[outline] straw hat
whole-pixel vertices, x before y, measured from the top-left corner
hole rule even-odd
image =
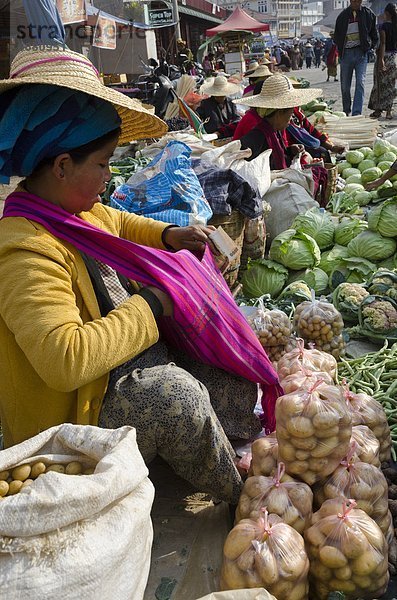
[[[314,88],[299,89],[295,89],[287,76],[279,74],[268,77],[263,83],[262,88],[260,93],[247,98],[245,96],[232,102],[254,107],[279,109],[290,108],[297,106],[303,105],[313,100],[322,95],[322,90]]]
[[[19,52],[12,62],[10,70],[10,79],[0,80],[0,93],[17,86],[28,84],[50,84],[80,91],[107,101],[113,104],[122,120],[119,144],[125,144],[135,139],[159,137],[167,132],[167,125],[155,115],[153,107],[146,105],[121,93],[106,87],[100,80],[98,71],[90,61],[82,55],[60,47],[59,49],[43,50],[32,48],[28,48]]]
[[[200,88],[200,92],[206,94],[210,96],[226,96],[236,94],[241,90],[240,85],[233,83],[229,83],[226,77],[222,75],[219,75],[214,78],[208,83],[203,84]]]
[[[265,65],[260,64],[249,76],[251,80],[251,78],[267,77],[272,75],[271,70],[270,72],[269,68]]]
[[[248,66],[248,70],[244,73],[244,76],[248,76],[255,70],[259,67],[259,62],[257,61],[250,61]]]

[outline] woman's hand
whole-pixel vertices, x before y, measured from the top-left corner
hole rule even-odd
[[[187,249],[191,251],[203,251],[207,243],[210,247],[212,252],[217,255],[219,252],[215,248],[208,236],[217,229],[213,226],[193,225],[183,227],[173,227],[166,230],[163,237],[164,242],[175,250]]]
[[[382,176],[381,178],[375,180],[364,185],[366,191],[371,191],[375,190],[386,181],[385,180]]]
[[[293,144],[289,146],[290,150],[292,156],[295,156],[304,152],[305,150],[305,148],[303,144]]]
[[[382,59],[383,60],[379,60],[379,70],[381,73],[385,73],[387,70],[384,60]]]

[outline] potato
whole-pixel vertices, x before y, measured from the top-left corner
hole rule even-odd
[[[31,470],[30,477],[34,479],[45,472],[46,470],[46,466],[43,462],[39,461],[39,462],[34,463],[31,468]]]
[[[255,557],[256,553],[252,546],[244,551],[237,559],[236,563],[240,570],[244,572],[253,569],[255,561]]]
[[[283,580],[278,581],[275,585],[271,587],[271,592],[273,595],[277,594],[276,598],[289,598],[291,593],[294,588],[294,583]]]
[[[334,574],[337,579],[344,580],[350,580],[352,575],[352,572],[349,566],[346,566],[335,570]]]
[[[11,473],[12,478],[15,480],[24,481],[29,478],[31,472],[31,468],[30,465],[25,464],[14,468]]]
[[[356,530],[347,535],[343,536],[341,540],[341,549],[344,555],[349,559],[355,559],[359,557],[367,547],[369,550],[368,542],[365,536],[361,530]]]
[[[258,574],[264,583],[264,587],[269,587],[275,584],[279,579],[279,573],[276,560],[273,554],[268,546],[264,545],[259,554],[257,551],[254,558],[255,562],[255,567]]]
[[[297,449],[295,455],[297,460],[300,461],[305,461],[310,458],[310,453],[306,451]]]
[[[301,582],[296,585],[291,591],[288,596],[288,600],[305,600],[307,597],[308,589],[308,585],[303,582]]]
[[[8,470],[4,471],[1,471],[0,474],[0,481],[5,481],[9,478],[10,474]]]
[[[369,575],[374,572],[377,567],[382,560],[382,558],[379,554],[371,548],[359,556],[353,560],[351,564],[352,572],[357,575]]]
[[[271,490],[264,502],[267,506],[269,513],[275,513],[282,517],[284,513],[290,505],[290,502],[288,494],[286,490],[282,488],[276,488]]]
[[[332,437],[339,436],[340,430],[338,426],[337,426],[326,429],[316,429],[315,435],[320,439],[328,438]]]
[[[9,490],[9,485],[6,481],[2,480],[0,480],[0,497],[6,496]]]
[[[251,543],[255,538],[255,531],[252,525],[247,523],[247,519],[244,519],[230,531],[225,541],[223,551],[225,557],[230,560],[235,560],[246,550],[251,547]]]
[[[333,571],[324,565],[320,562],[317,562],[312,565],[311,566],[311,572],[318,580],[327,581],[331,580],[331,579],[333,575]]]
[[[9,488],[8,495],[14,495],[18,493],[21,489],[23,485],[23,482],[20,480],[14,480],[9,483]]]
[[[336,577],[329,582],[330,588],[336,591],[340,591],[348,593],[353,593],[356,589],[356,587],[354,583],[350,581],[337,579]]]
[[[224,559],[222,565],[220,580],[220,589],[223,590],[235,589],[244,588],[246,585],[246,580],[245,576],[242,572],[238,567],[235,561]],[[259,586],[261,585],[259,582]]]
[[[319,557],[322,564],[331,569],[335,569],[343,567],[347,565],[347,559],[345,555],[336,547],[324,545],[319,551]]]
[[[289,463],[291,461],[295,461],[295,451],[296,453],[295,447],[290,444],[286,442],[283,441],[279,443],[279,458]]]
[[[25,479],[25,480],[22,485],[22,486],[21,490],[22,489],[29,486],[30,485],[32,485],[33,481],[33,479]]]
[[[46,472],[50,472],[52,471],[57,473],[64,474],[65,472],[65,466],[61,464],[51,464],[53,465],[49,465],[46,469]]]
[[[320,441],[317,447],[311,452],[312,456],[318,458],[322,458],[328,456],[332,450],[340,444],[340,439],[337,436],[329,438],[326,438]]]
[[[373,580],[369,576],[357,575],[353,573],[352,576],[352,580],[359,589],[368,590],[371,586],[373,584]]]
[[[331,412],[323,412],[315,415],[313,419],[313,425],[316,430],[326,430],[331,428],[338,427],[340,418],[340,413],[336,412],[335,413]]]
[[[295,437],[302,438],[308,438],[314,435],[314,430],[312,422],[309,418],[301,416],[296,416],[298,417],[293,417],[287,421],[287,425],[286,423],[288,433]],[[277,434],[278,436],[278,429]]]
[[[308,467],[309,465],[307,461],[294,461],[296,462],[291,462],[289,465],[289,471],[292,473],[303,476],[303,475],[307,473]]]
[[[329,461],[328,458],[311,458],[309,461],[309,468],[316,473],[316,472],[320,472],[324,471],[327,466]]]
[[[289,436],[289,440],[292,445],[297,449],[307,450],[311,450],[315,448],[318,442],[316,437],[300,438],[292,436]]]

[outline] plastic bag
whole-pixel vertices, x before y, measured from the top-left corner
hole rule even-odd
[[[262,298],[259,298],[258,305],[255,310],[250,313],[247,317],[248,321],[257,335],[259,340],[263,347],[274,347],[288,344],[292,333],[292,325],[290,320],[285,313],[277,309],[270,310],[265,308]]]
[[[344,349],[343,339],[341,335],[344,325],[343,320],[341,315],[333,305],[324,299],[316,300],[312,291],[312,301],[303,302],[297,306],[294,316],[293,324],[298,335],[308,342],[313,342],[318,349],[328,352],[338,358]]]
[[[278,441],[277,443],[276,431],[264,437],[260,438],[254,441],[251,448],[252,456],[251,464],[249,474],[257,476],[270,476],[277,467],[278,457]]]
[[[191,166],[190,156],[191,148],[182,142],[176,141],[171,141],[155,157],[148,166],[131,176],[127,183],[117,187],[111,196],[110,201],[111,206],[120,210],[134,213],[159,220],[183,226],[196,223],[205,224],[212,216],[212,210],[204,195],[202,188],[196,175]]]
[[[256,476],[250,477],[245,482],[236,511],[235,523],[247,518],[254,520],[262,516],[263,511],[266,507],[268,512],[280,516],[284,523],[288,524],[301,534],[309,524],[312,515],[313,493],[308,485],[293,479],[285,474],[285,465],[279,462],[277,471],[273,477]]]
[[[380,462],[390,461],[391,456],[391,442],[390,429],[385,412],[381,404],[372,397],[364,393],[354,393],[349,390],[345,381],[344,383],[344,394],[352,414],[352,425],[366,425],[378,439],[380,445],[379,456]]]
[[[347,500],[353,497],[357,501],[357,506],[375,521],[386,537],[390,524],[390,520],[388,508],[388,485],[383,473],[373,465],[356,460],[354,456],[356,451],[356,442],[352,442],[346,457],[319,489],[315,490],[314,495],[315,505],[320,507],[325,500],[343,497]]]
[[[287,472],[291,475],[297,475],[304,481],[310,485],[332,473],[346,455],[348,450],[351,436],[351,416],[346,406],[341,388],[334,386],[328,385],[318,379],[310,390],[301,390],[279,397],[276,404],[276,429],[279,459],[285,463]]]
[[[379,597],[386,591],[389,579],[386,541],[382,532],[373,520],[364,511],[357,509],[355,500],[346,500],[338,499],[324,503],[318,513],[313,514],[313,524],[304,534],[307,551],[310,561],[310,580],[313,591],[313,596],[318,600],[326,600],[331,591],[343,591],[348,598],[359,598],[365,600],[372,600]]]
[[[255,589],[251,589],[237,590],[221,592],[214,592],[207,595],[198,600],[278,600],[263,588],[257,588]]]
[[[378,440],[371,430],[366,425],[357,425],[352,427],[352,434],[351,441],[356,443],[355,455],[359,461],[374,465],[375,467],[380,468],[381,464],[379,458],[379,453],[380,445]]]
[[[280,380],[284,379],[289,375],[302,372],[302,367],[306,370],[317,372],[326,372],[330,374],[334,381],[336,381],[337,373],[337,363],[334,357],[326,353],[316,349],[304,349],[304,339],[297,339],[297,347],[283,356],[278,362],[277,369]]]
[[[296,348],[297,342],[295,337],[291,336],[288,341],[286,345],[268,346],[263,346],[270,360],[273,364],[277,371],[277,364],[280,359],[287,353]]]
[[[302,365],[301,372],[297,372],[287,376],[286,378],[280,381],[280,383],[286,395],[301,389],[311,389],[317,380],[321,379],[325,383],[331,385],[333,384],[333,380],[330,374],[326,372],[320,372],[307,370]]]
[[[249,519],[244,519],[235,526],[226,538],[223,551],[224,554],[221,573],[221,589],[237,589],[247,587],[263,587],[276,596],[277,600],[306,600],[308,592],[308,582],[307,578],[309,563],[305,550],[302,536],[275,515],[270,515],[265,511],[264,518],[260,518],[256,521]]]

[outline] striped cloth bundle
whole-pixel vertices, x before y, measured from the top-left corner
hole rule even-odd
[[[168,343],[184,351],[194,359],[219,368],[262,385],[263,422],[268,431],[273,431],[275,424],[274,408],[277,397],[282,393],[275,370],[250,326],[236,304],[223,277],[214,264],[211,253],[207,246],[203,256],[198,257],[187,250],[172,252],[146,247],[113,235],[88,223],[57,206],[27,192],[14,192],[6,200],[3,218],[14,217],[25,217],[41,224],[53,235],[72,244],[81,251],[109,265],[122,274],[146,286],[153,285],[161,289],[171,297],[174,307],[173,318],[162,318],[159,327]]]

